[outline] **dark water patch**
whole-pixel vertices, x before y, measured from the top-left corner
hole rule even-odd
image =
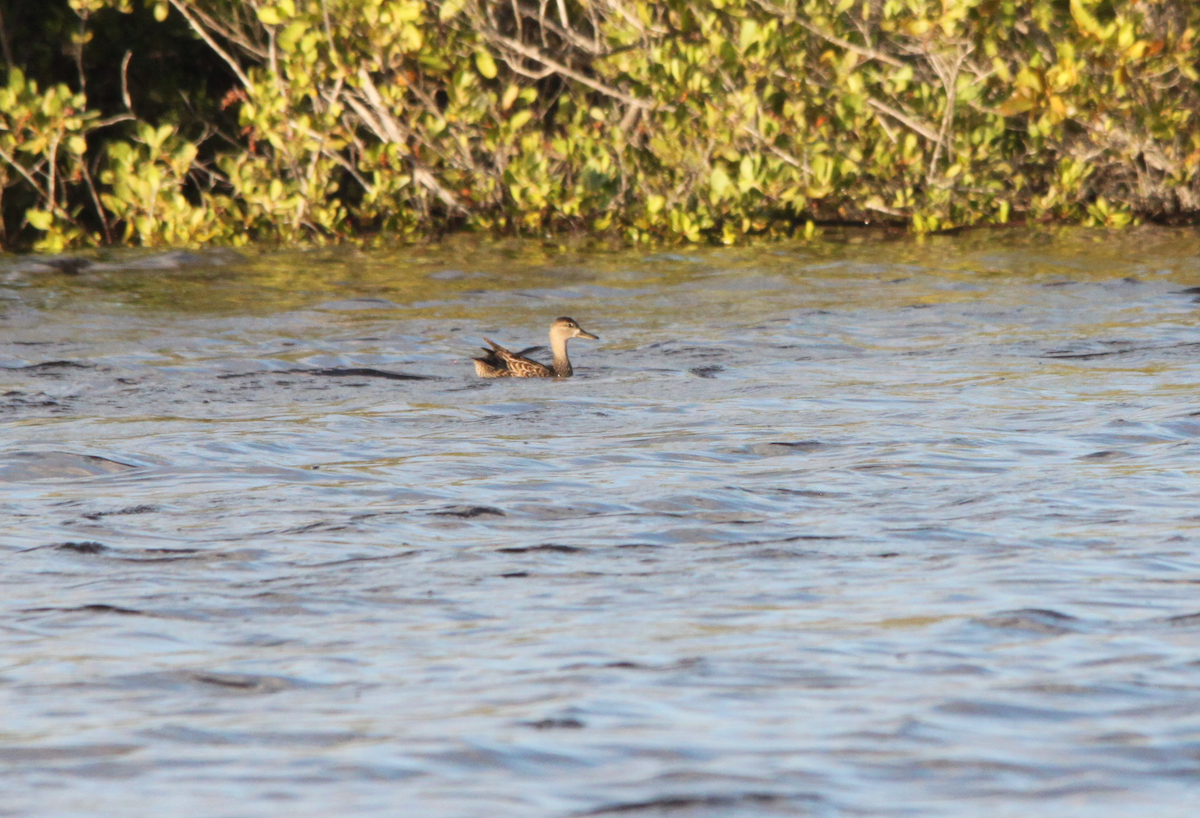
[[[118,510],[94,512],[81,515],[83,518],[95,521],[110,516],[139,515],[157,512],[159,508],[153,505],[139,504],[141,505],[129,506]]]
[[[95,364],[66,360],[54,360],[45,362],[13,367],[3,367],[5,370],[30,374],[37,376],[44,376],[58,378],[64,377],[64,371],[75,370],[88,370],[98,368]]]
[[[690,670],[698,668],[704,665],[704,659],[700,657],[688,657],[658,664],[628,660],[620,660],[605,662],[578,662],[562,666],[561,670],[588,670],[611,669],[648,671],[657,672],[671,672],[681,670]]]
[[[151,555],[191,555],[203,553],[202,549],[196,548],[145,548],[141,549],[126,551],[126,553],[139,553]]]
[[[546,543],[532,546],[519,546],[503,547],[495,549],[499,553],[535,553],[540,552],[563,553],[572,553],[570,554],[585,552],[587,549],[575,546],[551,543]]]
[[[549,717],[534,721],[520,722],[522,726],[528,727],[539,730],[574,729],[581,729],[586,726],[584,722],[574,717]]]
[[[93,541],[83,541],[79,542],[71,541],[62,543],[39,547],[42,548],[48,547],[60,551],[65,551],[74,553],[92,555],[101,553],[110,550],[109,547],[101,543]]]
[[[798,549],[769,548],[756,548],[738,556],[742,559],[780,560],[787,559],[811,559],[815,557],[824,556],[819,552],[810,550]],[[735,544],[731,546],[720,546],[725,548],[732,547],[742,547],[746,544]]]
[[[352,527],[348,523],[338,522],[320,521],[294,527],[280,530],[279,533],[284,534],[302,534],[316,532],[333,532],[346,530]]]
[[[136,674],[110,679],[107,684],[111,687],[132,690],[157,690],[175,692],[186,692],[190,691],[240,696],[269,695],[293,689],[319,687],[315,683],[281,676],[190,670],[179,670]]]
[[[39,392],[31,394],[16,390],[10,390],[0,395],[4,400],[0,404],[0,409],[14,410],[24,408],[58,407],[62,409],[66,405],[58,399],[44,392]]]
[[[668,816],[672,818],[707,818],[711,816],[743,816],[755,815],[768,816],[803,816],[812,815],[814,810],[822,808],[824,799],[814,794],[780,794],[764,792],[748,793],[662,796],[640,801],[620,802],[575,814],[581,816],[601,816],[605,815]]]
[[[827,500],[842,499],[848,496],[846,493],[826,490],[804,489],[798,489],[783,487],[769,487],[758,491],[765,494],[791,496]],[[744,488],[732,487],[741,491],[750,491]]]
[[[328,377],[362,377],[409,381],[442,380],[438,377],[413,374],[358,367],[321,367],[319,368],[291,368],[285,369],[223,374],[215,377],[222,380],[252,377],[261,377],[288,374],[297,374]]]
[[[708,366],[698,367],[687,370],[692,374],[702,378],[715,378],[719,372],[723,372],[725,368],[720,365],[712,365]]]
[[[436,511],[429,512],[435,516],[450,516],[462,518],[473,518],[483,516],[495,516],[502,517],[507,516],[505,512],[497,508],[486,506],[452,506]]]
[[[7,268],[13,272],[31,274],[58,273],[71,276],[77,276],[87,273],[127,271],[170,271],[191,268],[232,265],[246,262],[247,258],[228,248],[216,248],[200,252],[181,250],[148,254],[93,258],[81,256],[24,256]]]
[[[0,482],[19,482],[28,480],[65,479],[111,475],[139,468],[131,464],[123,463],[94,455],[82,455],[65,452],[46,451],[42,452],[12,452],[0,454]]]
[[[142,745],[112,743],[106,744],[56,746],[0,746],[0,763],[43,763],[80,761],[123,756],[142,750]]]
[[[146,615],[144,611],[107,604],[100,603],[98,604],[91,604],[74,607],[43,607],[22,609],[22,613],[76,613],[97,614]]]
[[[787,543],[811,541],[835,541],[848,539],[843,535],[807,534],[797,534],[783,537],[745,541],[723,544],[719,547],[738,547],[772,545],[777,545]]]
[[[830,444],[814,440],[805,440],[801,441],[776,441],[754,444],[748,447],[748,451],[757,455],[768,457],[795,454],[806,454],[829,448]]]
[[[366,563],[382,562],[401,559],[406,559],[424,553],[424,549],[410,549],[389,554],[354,556],[336,560],[314,563],[292,563],[292,564],[309,568],[324,568]]]
[[[341,311],[374,310],[378,309],[387,310],[399,309],[399,305],[392,301],[382,298],[368,298],[367,297],[323,302],[314,307],[314,309]]]
[[[1132,456],[1128,452],[1113,450],[1103,450],[1080,456],[1079,460],[1100,460],[1105,461],[1126,459]]]
[[[1174,627],[1186,627],[1188,628],[1200,626],[1200,612],[1195,613],[1178,615],[1169,617],[1162,621],[1168,625]]]
[[[1181,342],[1169,345],[1147,346],[1127,346],[1117,349],[1088,352],[1075,352],[1067,350],[1051,351],[1042,355],[1043,358],[1054,359],[1091,359],[1116,356],[1120,356],[1148,352],[1161,352],[1190,349],[1200,346],[1200,342]]]
[[[980,717],[1005,720],[1042,721],[1067,721],[1085,718],[1090,714],[1080,711],[1030,707],[992,702],[968,701],[952,701],[937,707],[937,711],[954,715]]]
[[[12,267],[14,272],[27,273],[59,273],[67,275],[77,275],[93,266],[93,261],[84,257],[64,256],[40,256],[24,258]]]
[[[197,268],[243,264],[249,261],[247,257],[229,248],[211,248],[201,251],[176,250],[166,252],[107,259],[94,262],[89,269],[93,271],[168,271]]]
[[[226,552],[196,548],[163,548],[123,548],[113,552],[112,556],[116,559],[127,562],[144,563],[235,559],[239,556],[245,558],[247,554],[236,552]],[[258,556],[260,552],[254,552],[254,556]]]
[[[1059,635],[1078,632],[1084,628],[1084,624],[1077,618],[1051,610],[1041,609],[1024,609],[1009,611],[976,618],[972,621],[976,624],[995,629],[1026,631],[1030,633],[1048,635]]]

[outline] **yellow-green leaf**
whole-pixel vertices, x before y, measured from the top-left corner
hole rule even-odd
[[[518,130],[526,124],[533,116],[533,112],[527,109],[525,109],[514,114],[509,121],[510,128],[514,131]]]
[[[466,4],[466,0],[444,0],[440,7],[438,17],[441,22],[446,22],[457,16],[463,9]]]
[[[283,17],[280,13],[279,9],[274,6],[267,6],[262,8],[258,9],[257,14],[259,20],[266,25],[278,25],[283,21]]]
[[[497,66],[490,52],[484,49],[481,49],[475,52],[475,64],[481,75],[488,79],[493,79],[498,75]]]
[[[30,225],[39,230],[45,231],[49,230],[53,222],[54,217],[51,212],[42,210],[31,209],[26,211],[26,218]]]

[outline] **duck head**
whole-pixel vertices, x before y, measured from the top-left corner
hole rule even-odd
[[[564,341],[571,338],[580,338],[592,340],[598,340],[598,336],[584,331],[574,319],[567,317],[559,317],[553,323],[550,332],[552,340],[562,339]]]

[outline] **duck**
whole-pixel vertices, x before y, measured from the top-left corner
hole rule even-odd
[[[567,317],[559,317],[552,323],[549,334],[553,358],[552,364],[548,366],[524,356],[529,350],[513,353],[488,338],[484,338],[491,348],[484,348],[484,357],[474,358],[476,374],[483,378],[517,377],[564,378],[573,376],[573,369],[568,357],[567,343],[572,337],[598,341],[598,336],[584,331],[574,319]]]

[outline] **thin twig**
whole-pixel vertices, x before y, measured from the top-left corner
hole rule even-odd
[[[939,159],[955,115],[957,91],[957,80],[963,62],[971,51],[956,45],[953,69],[940,55],[930,51],[927,56],[928,60],[941,81],[946,94],[946,108],[927,174],[926,184],[932,186]]]
[[[17,161],[11,154],[0,147],[0,158],[2,158],[32,185],[39,195],[44,195],[41,185],[27,169]]]
[[[755,127],[745,123],[742,128],[748,133],[779,158],[791,166],[807,171],[808,167],[806,163],[777,147],[769,140],[764,137]]]
[[[123,101],[127,110],[132,114],[132,104],[128,86],[128,68],[132,55],[132,50],[127,50],[121,62],[121,89]]]
[[[401,127],[385,104],[379,91],[365,67],[361,67],[359,71],[359,78],[363,92],[373,109],[386,134],[383,140],[401,144],[405,142]]]
[[[229,66],[247,91],[251,89],[251,82],[236,61],[223,49],[216,42],[200,24],[191,16],[187,7],[182,0],[169,0],[172,6],[182,14],[192,28]]]
[[[112,245],[113,239],[109,223],[101,203],[91,174],[87,166],[86,162],[81,162],[82,171],[90,193],[91,198],[101,222],[105,236],[106,243]]]
[[[253,57],[262,60],[266,58],[266,51],[235,32],[226,28],[218,21],[194,5],[189,5],[190,11],[209,29],[229,41],[237,45]]]
[[[322,154],[336,163],[353,176],[368,194],[374,194],[374,186],[370,183],[360,174],[355,166],[343,157],[336,151],[326,148],[322,148]],[[311,131],[309,136],[316,136]]]
[[[883,213],[894,217],[907,218],[906,214],[900,211],[885,206],[880,204],[873,204],[869,202],[864,204],[864,208],[868,210]]]
[[[866,99],[868,105],[902,123],[920,135],[935,143],[939,141],[939,134],[933,127],[873,98]]]
[[[555,72],[589,87],[601,93],[635,106],[648,109],[653,108],[653,104],[610,87],[562,64],[537,50],[517,41],[494,32],[488,32],[487,35],[490,39],[517,54],[541,63]],[[502,56],[512,67],[516,61],[502,55]]]
[[[112,116],[108,118],[96,121],[89,130],[94,130],[109,126],[124,121],[131,121],[137,118],[130,113],[125,113]]]
[[[891,56],[878,51],[869,47],[860,46],[849,41],[820,29],[806,20],[798,18],[790,11],[776,6],[764,0],[755,0],[756,4],[768,12],[777,16],[786,21],[793,21],[807,30],[830,43],[868,58],[876,60],[895,67],[904,67],[905,63]]]
[[[833,44],[868,58],[873,59],[898,68],[904,67],[905,63],[891,56],[870,48],[859,46],[849,41],[826,32],[803,20],[795,20],[799,25],[819,37]]]
[[[77,71],[79,79],[79,93],[86,96],[86,75],[83,62],[83,53],[86,40],[89,12],[86,6],[76,12],[80,19],[80,24],[78,36],[78,42],[75,49],[75,59]]]
[[[56,177],[57,171],[57,153],[61,138],[61,133],[56,133],[51,139],[49,144],[48,165],[46,173],[48,181],[47,186],[47,196],[49,209],[53,212],[58,209],[56,197],[57,189],[57,181]]]
[[[351,93],[341,95],[379,139],[386,143],[406,145],[402,127],[387,109],[378,90],[364,67],[359,73],[359,78],[362,85],[362,92],[371,107],[371,111]],[[412,177],[414,182],[432,193],[449,208],[466,213],[470,212],[450,191],[440,184],[430,171],[420,166],[415,157],[410,154],[408,158],[412,166]]]

